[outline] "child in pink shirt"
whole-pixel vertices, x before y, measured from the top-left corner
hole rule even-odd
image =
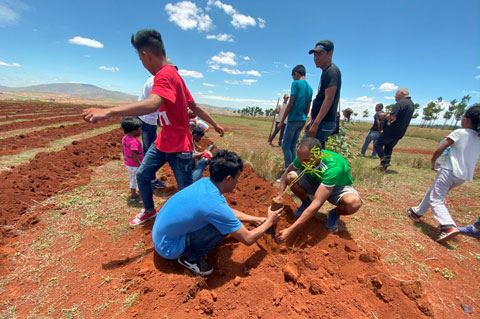
[[[122,151],[124,158],[124,164],[129,174],[130,182],[130,188],[131,194],[129,198],[132,201],[137,200],[141,203],[140,197],[137,193],[138,189],[136,174],[139,167],[143,159],[143,151],[142,146],[138,138],[141,136],[141,130],[142,124],[141,120],[136,117],[123,117],[120,121],[122,129],[124,130],[125,134],[122,139]]]

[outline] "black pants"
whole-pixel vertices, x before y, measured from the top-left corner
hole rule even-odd
[[[279,141],[278,144],[281,145],[282,143],[284,132],[286,125],[287,124],[282,125],[281,130],[278,129],[278,126],[279,122],[276,122],[274,131],[270,137],[269,140],[270,144],[272,142],[278,132],[280,131]]]
[[[381,161],[380,165],[385,166],[390,164],[391,157],[392,155],[393,149],[398,142],[400,138],[396,138],[386,135],[383,132],[376,141],[374,145],[375,150],[380,158],[382,160]]]

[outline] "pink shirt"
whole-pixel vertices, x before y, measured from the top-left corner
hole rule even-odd
[[[144,157],[143,152],[142,146],[140,142],[137,138],[131,136],[125,135],[122,139],[122,148],[124,156],[124,164],[127,166],[134,167],[138,167],[137,163],[134,160],[132,156],[132,152],[130,151],[136,151],[138,155],[139,162],[141,163]]]

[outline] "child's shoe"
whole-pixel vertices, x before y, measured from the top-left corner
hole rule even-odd
[[[461,234],[469,236],[480,239],[480,230],[476,228],[472,225],[468,225],[465,227],[457,227],[457,228]]]
[[[302,201],[302,203],[300,207],[293,212],[293,213],[296,217],[300,217],[305,209],[313,202],[309,199]]]
[[[328,229],[332,232],[338,232],[338,226],[337,224],[340,217],[336,212],[335,209],[333,209],[329,211],[327,217],[327,221],[325,225],[327,229]]]
[[[140,214],[136,215],[135,218],[130,221],[130,224],[131,226],[135,226],[143,223],[156,216],[157,214],[157,212],[155,208],[151,213],[146,212],[145,209],[142,209]]]
[[[452,227],[447,230],[442,230],[435,240],[436,242],[443,243],[453,238],[459,234],[460,232],[456,227]]]
[[[414,207],[409,207],[411,208],[407,208],[406,212],[408,216],[411,220],[415,222],[419,222],[422,216],[418,215],[413,208]]]

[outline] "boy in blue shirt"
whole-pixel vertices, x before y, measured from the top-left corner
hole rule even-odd
[[[275,211],[268,210],[267,218],[252,216],[231,208],[227,204],[225,198],[222,194],[233,191],[243,168],[242,159],[235,153],[224,150],[220,150],[214,154],[210,163],[210,178],[203,178],[178,192],[167,201],[160,211],[155,221],[152,231],[152,238],[156,252],[166,259],[177,259],[180,264],[200,275],[210,275],[213,271],[213,267],[207,264],[203,258],[211,249],[219,245],[228,234],[246,245],[250,245],[257,241],[267,230],[278,222],[282,214],[282,209]],[[252,230],[248,230],[240,221],[261,225]]]

